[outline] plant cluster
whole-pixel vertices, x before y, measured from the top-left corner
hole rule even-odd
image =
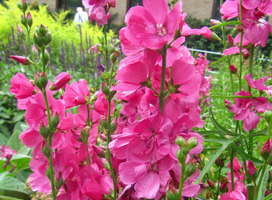
[[[128,12],[125,19],[126,26],[120,30],[119,36],[124,57],[119,64],[120,50],[114,47],[108,40],[108,33],[104,30],[100,43],[91,47],[89,52],[94,52],[105,58],[105,63],[99,63],[97,68],[101,77],[101,88],[97,90],[89,86],[86,79],[74,81],[69,73],[61,72],[54,79],[49,78],[50,54],[48,47],[54,38],[49,28],[42,25],[36,27],[33,34],[33,52],[28,56],[11,55],[12,59],[26,66],[34,66],[28,74],[18,73],[12,77],[10,91],[16,97],[18,108],[24,111],[27,127],[19,136],[25,146],[33,149],[32,158],[29,165],[33,173],[29,176],[28,183],[32,191],[48,195],[54,200],[81,199],[164,199],[172,200],[189,199],[251,200],[270,199],[272,183],[270,170],[272,162],[272,122],[271,87],[265,84],[271,77],[258,77],[254,70],[254,50],[257,45],[265,46],[271,27],[263,17],[271,14],[271,1],[232,0],[226,1],[221,7],[222,21],[213,20],[213,27],[192,28],[185,22],[186,14],[182,12],[182,3],[178,0],[172,0],[169,7],[166,0],[143,0],[143,6],[132,7]],[[197,35],[221,42],[225,49],[222,57],[218,62],[227,62],[230,82],[227,95],[210,94],[211,78],[207,76],[209,62],[201,53],[196,60],[184,44],[186,36]],[[83,0],[83,4],[88,8],[91,20],[95,20],[99,26],[106,26],[109,18],[109,10],[115,6],[115,0]],[[233,119],[227,119],[235,125],[225,128],[228,124],[217,122],[213,109],[213,102],[217,99],[225,99],[224,104]],[[10,164],[10,173],[17,169],[11,158],[15,152],[3,144],[1,148],[1,157],[5,160],[4,167]],[[32,24],[28,22],[32,14],[26,14],[27,2],[23,0],[17,4],[27,22],[23,23],[29,36]],[[203,130],[204,122],[200,112],[208,108],[214,130]],[[237,35],[226,37],[225,26],[230,24],[235,25]],[[265,129],[257,132],[257,128],[261,117],[266,121]],[[213,30],[218,28],[222,29],[222,40]],[[234,58],[239,61],[238,65],[232,63]],[[237,21],[227,21],[237,17]]]

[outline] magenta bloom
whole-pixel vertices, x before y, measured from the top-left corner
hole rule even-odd
[[[21,56],[11,55],[10,58],[11,58],[19,63],[23,64],[24,65],[30,65],[31,64],[29,60],[25,57]]]
[[[241,192],[237,191],[233,191],[231,192],[225,193],[221,196],[220,200],[246,200],[246,199],[245,195]]]
[[[7,147],[4,143],[1,147],[0,145],[0,156],[2,159],[7,158],[5,159],[9,160],[13,157],[12,156],[16,154],[16,151],[12,149],[8,146]]]
[[[90,21],[95,20],[99,26],[104,25],[108,23],[107,14],[104,7],[99,5],[94,5],[89,7],[89,11]]]
[[[245,78],[249,86],[258,90],[268,90],[268,87],[264,84],[267,79],[267,77],[261,78],[257,80],[253,80],[252,78],[252,74],[248,74],[243,78]]]
[[[76,82],[72,82],[71,85],[66,85],[64,94],[63,99],[65,102],[65,106],[66,108],[70,108],[75,106],[85,104],[86,102],[86,97],[87,99],[90,95],[90,92],[86,80],[81,79],[78,83]]]
[[[172,77],[174,85],[178,85],[181,86],[177,89],[184,95],[191,95],[198,92],[201,82],[202,79],[200,74],[196,73],[195,67],[192,65],[181,61],[177,61],[173,64],[172,69]]]
[[[125,21],[127,25],[127,31],[125,32],[126,38],[134,44],[139,44],[147,48],[157,50],[162,48],[166,42],[168,42],[172,40],[176,31],[179,27],[179,25],[181,18],[182,6],[180,1],[175,5],[173,9],[169,12],[167,2],[166,0],[143,0],[143,7],[139,6],[133,7],[129,10],[126,16]]]
[[[253,99],[241,98],[237,98],[235,99],[235,103],[234,105],[230,105],[231,103],[227,100],[225,100],[225,104],[228,109],[233,113],[235,113],[234,118],[236,120],[242,120],[243,122],[243,126],[245,131],[249,131],[257,127],[257,125],[260,121],[259,117],[255,111],[262,113],[264,113],[267,109],[271,110],[272,109],[271,105],[267,100],[265,97],[260,97]],[[245,91],[242,91],[237,93],[234,95],[241,96],[245,96],[252,97],[252,96],[249,92]]]
[[[245,38],[253,44],[259,44],[263,47],[267,46],[266,45],[269,33],[271,33],[272,32],[270,24],[265,20],[264,19],[260,19],[256,21],[249,21],[251,22],[247,24],[246,29],[244,34]]]
[[[55,79],[53,83],[51,84],[50,89],[51,90],[57,90],[66,86],[67,83],[71,80],[71,76],[66,72],[61,72],[63,73],[58,74]]]
[[[17,73],[16,75],[12,77],[10,81],[11,83],[11,85],[10,90],[11,94],[15,94],[15,98],[18,99],[24,99],[33,95],[34,93],[34,85],[21,73]]]

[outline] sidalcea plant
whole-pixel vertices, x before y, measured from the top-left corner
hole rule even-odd
[[[227,100],[225,105],[234,114],[234,120],[243,121],[244,132],[238,121],[235,132],[229,131],[212,118],[221,139],[215,141],[223,144],[204,167],[199,155],[203,149],[203,137],[195,130],[205,125],[200,116],[202,108],[209,104],[210,78],[204,76],[209,63],[201,53],[196,60],[183,44],[186,36],[194,34],[225,42],[216,36],[209,28],[191,29],[185,22],[186,14],[182,12],[182,1],[171,1],[171,8],[169,8],[166,0],[143,0],[143,6],[135,6],[128,11],[125,20],[127,26],[120,30],[121,48],[125,58],[120,62],[117,70],[119,52],[108,43],[106,31],[97,46],[89,48],[104,57],[106,66],[99,65],[103,82],[100,90],[96,91],[89,87],[86,80],[73,81],[69,84],[71,77],[66,71],[61,73],[51,82],[47,77],[50,60],[46,48],[52,39],[51,32],[42,24],[35,29],[34,38],[35,45],[41,55],[37,63],[28,58],[13,57],[23,64],[41,65],[42,71],[37,71],[34,82],[19,72],[11,80],[11,92],[18,101],[18,108],[26,111],[25,117],[28,127],[19,137],[27,147],[33,148],[33,157],[30,164],[33,173],[29,178],[29,183],[33,191],[37,191],[52,195],[52,199],[65,200],[98,199],[172,199],[176,200],[194,198],[202,193],[208,197],[208,191],[214,199],[258,199],[263,196],[263,189],[270,185],[261,182],[266,179],[271,161],[271,143],[269,137],[262,150],[263,162],[253,156],[253,132],[247,132],[255,129],[259,121],[259,114],[271,109],[271,104],[263,94],[271,88],[265,85],[266,77],[255,81],[250,73],[245,76],[249,91],[242,90],[243,59],[242,54],[249,46],[249,72],[252,72],[253,45],[264,44],[264,39],[252,39],[251,33],[243,32],[248,28],[257,28],[244,25],[248,16],[241,11],[241,1],[228,1],[220,8],[225,20],[240,15],[240,21],[234,22],[243,26],[236,47],[226,52],[227,57],[233,52],[240,54],[240,70],[230,66],[230,76],[238,75],[239,91],[228,98],[234,98],[235,104]],[[110,8],[115,6],[115,0],[91,1],[82,1],[89,10],[89,16],[101,26],[107,25],[107,14]],[[208,177],[207,182],[212,188],[208,190],[201,180],[214,162],[219,169],[218,182],[214,184]],[[225,156],[219,156],[231,145],[229,164],[230,171],[223,181]],[[254,9],[259,9],[258,13],[248,10],[258,16],[263,12],[263,3],[259,2]],[[266,114],[269,130],[268,136],[271,137],[271,117]],[[242,155],[243,160],[241,166],[235,152]],[[244,44],[243,37],[247,37],[249,43]],[[260,91],[258,96],[253,93],[253,89]],[[215,25],[224,26],[224,22]],[[230,4],[234,7],[225,7]],[[251,7],[252,2],[247,1]],[[262,165],[261,169],[257,164]]]

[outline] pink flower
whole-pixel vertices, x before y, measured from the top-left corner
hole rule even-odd
[[[63,73],[58,74],[55,79],[53,83],[51,84],[50,89],[51,90],[57,90],[66,86],[67,83],[71,80],[71,76],[66,72],[61,72]]]
[[[23,31],[21,27],[17,24],[17,30],[18,34],[24,33],[23,32]]]
[[[272,139],[268,139],[263,146],[261,153],[262,156],[265,161],[269,163],[270,161],[272,164]]]
[[[263,47],[267,46],[266,45],[269,33],[271,33],[272,32],[270,24],[265,20],[264,19],[260,19],[257,21],[250,21],[250,22],[246,27],[244,35],[245,38],[253,44],[255,45],[259,44]]]
[[[264,84],[267,79],[267,77],[261,78],[257,80],[253,80],[252,78],[252,74],[248,74],[243,78],[245,78],[249,86],[258,90],[268,90],[268,87]]]
[[[108,23],[107,14],[104,7],[99,5],[93,5],[89,7],[89,11],[90,21],[95,20],[99,26],[104,25]]]
[[[259,97],[254,99],[240,98],[235,98],[235,104],[233,105],[229,105],[232,103],[227,100],[225,100],[225,104],[228,109],[233,113],[235,113],[234,118],[236,120],[242,120],[243,122],[243,126],[245,131],[249,131],[257,127],[257,125],[260,121],[259,116],[252,110],[256,110],[258,112],[262,113],[266,111],[267,109],[271,110],[272,109],[271,105],[267,100],[265,97]],[[237,93],[234,95],[241,96],[245,96],[252,97],[252,96],[249,92],[245,91],[242,91]]]
[[[239,4],[239,0],[227,0],[227,2],[226,0],[220,9],[220,13],[222,14],[222,18],[225,20],[233,18],[238,16]]]
[[[86,102],[86,97],[87,99],[90,95],[90,92],[86,80],[81,79],[78,83],[76,82],[72,82],[71,85],[66,85],[64,94],[63,99],[65,102],[65,106],[66,108],[70,108],[75,106],[85,104]]]
[[[224,193],[220,198],[220,200],[246,200],[246,198],[244,194],[242,192],[238,191],[231,191],[233,192]]]
[[[195,93],[198,93],[199,87],[201,83],[201,75],[197,73],[196,72],[195,67],[192,65],[181,61],[177,61],[173,64],[172,69],[172,76],[173,82],[175,86],[179,86],[178,89],[183,95],[191,95]]]
[[[15,94],[15,98],[18,99],[24,99],[29,97],[33,95],[34,95],[34,85],[21,73],[17,73],[16,75],[12,77],[10,81],[11,83],[11,85],[10,90],[11,94]]]
[[[170,42],[173,38],[181,19],[181,2],[179,1],[169,13],[168,9],[167,0],[143,0],[143,7],[139,6],[133,7],[129,10],[126,16],[125,20],[127,27],[125,32],[126,38],[134,44],[139,44],[144,47],[156,50],[162,48],[166,42]]]
[[[16,154],[16,151],[12,149],[8,146],[7,147],[4,143],[1,147],[0,145],[0,156],[2,159],[6,158],[7,160],[11,160],[12,156]]]
[[[11,58],[19,63],[23,64],[24,65],[30,65],[31,64],[29,60],[25,57],[21,56],[11,55],[10,58]]]
[[[251,160],[250,159],[247,163],[247,167],[249,175],[253,176],[255,173],[257,169],[256,168]]]

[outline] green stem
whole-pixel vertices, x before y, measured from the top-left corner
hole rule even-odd
[[[91,161],[89,153],[88,144],[88,137],[85,142],[84,140],[84,142],[87,154],[88,161],[89,167],[91,165]],[[87,126],[91,128],[90,125],[90,114],[89,101],[87,104],[87,124],[86,122]],[[87,131],[90,131],[90,129],[87,129]]]
[[[181,166],[181,175],[180,179],[179,188],[178,199],[181,199],[182,195],[182,192],[185,179],[184,177],[185,171],[185,159],[186,161],[185,157],[182,161]]]
[[[55,200],[56,200],[56,194],[55,187],[54,176],[53,159],[52,151],[53,153],[52,144],[53,134],[50,133],[49,136],[49,146],[51,150],[51,153],[48,159],[49,165],[50,174],[50,178],[52,193],[52,199]],[[43,94],[46,106],[48,121],[49,130],[50,130],[51,124],[51,114],[49,105],[47,97],[46,90],[45,90],[42,92]]]
[[[268,127],[268,140],[271,139],[272,127],[272,117],[271,115],[270,121]]]
[[[216,198],[217,200],[218,198],[219,194],[220,190],[219,192],[220,188],[219,186],[220,182],[221,170],[223,168],[219,167],[218,181],[217,189]]]
[[[42,50],[42,57],[43,69],[42,67],[44,74],[46,70],[45,57],[45,47],[43,47]]]
[[[107,73],[109,69],[109,65],[108,61],[109,57],[108,52],[108,44],[107,35],[106,24],[103,29],[104,38],[105,42],[104,40],[105,44],[104,45],[105,55],[105,59],[106,71]]]
[[[232,148],[231,148],[230,152],[231,156],[230,154],[230,159],[231,173],[231,181],[232,191],[236,190],[235,189],[234,184],[234,177],[233,164],[234,152]]]
[[[250,96],[225,96],[215,95],[210,96],[213,98],[241,98],[250,99],[254,99],[254,97]]]
[[[113,166],[111,160],[111,154],[110,150],[108,146],[111,140],[111,102],[112,98],[111,95],[111,91],[109,91],[109,94],[107,98],[108,102],[108,110],[107,127],[107,150],[106,148],[107,154],[107,160],[109,164],[111,176],[112,179],[114,184],[114,200],[117,199],[117,184],[115,170],[114,172]],[[114,66],[112,66],[110,70],[109,87],[110,88],[112,83],[113,71]],[[106,60],[108,60],[108,57],[106,57]]]
[[[165,81],[166,65],[166,58],[167,48],[166,43],[163,48],[162,57],[163,61],[162,59],[162,69],[161,80],[161,84],[159,98],[160,109],[163,114],[164,97],[164,91]]]
[[[239,52],[240,68],[239,83],[239,91],[241,91],[242,87],[242,79],[241,81],[242,77],[243,61],[242,49],[243,37],[243,32],[241,32],[240,44],[239,48],[240,52]],[[240,0],[239,9],[239,13],[240,21],[242,21],[242,0]]]

